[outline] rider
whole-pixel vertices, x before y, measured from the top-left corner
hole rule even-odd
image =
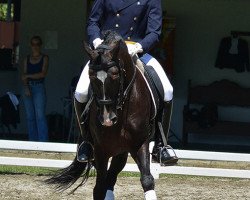
[[[102,38],[103,38],[102,32],[109,30],[113,30],[119,33],[125,41],[129,41],[129,53],[133,56],[138,54],[142,62],[153,67],[161,80],[164,90],[164,108],[158,120],[161,121],[165,128],[164,132],[167,139],[171,117],[173,92],[173,88],[162,67],[157,60],[147,53],[159,41],[159,37],[161,33],[162,21],[162,15],[161,0],[95,0],[90,15],[87,26],[87,33],[89,38],[89,42],[95,49],[103,42]],[[75,92],[75,105],[78,122],[88,100],[88,90],[90,82],[88,75],[88,71],[89,67],[88,62],[82,73]],[[176,163],[177,159],[175,156],[171,156],[166,148],[162,148],[164,144],[159,128],[155,135],[155,145],[153,151],[153,159],[159,162],[166,163],[175,161]],[[88,161],[89,159],[93,159],[92,154],[92,149],[88,143],[84,143],[78,150],[78,160],[84,162]],[[80,127],[82,132],[84,128]],[[86,135],[83,134],[85,139],[86,139]]]

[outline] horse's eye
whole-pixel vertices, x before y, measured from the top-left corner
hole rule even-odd
[[[109,71],[109,73],[108,73],[111,78],[113,79],[117,79],[119,76],[119,71],[116,67],[112,67]]]
[[[111,78],[114,80],[118,78],[119,78],[119,74],[115,74],[117,75],[111,75]]]
[[[119,74],[118,71],[113,71],[109,73],[109,75],[113,80],[119,78]]]
[[[89,77],[92,78],[96,78],[97,74],[94,70],[90,69],[89,70]]]
[[[120,73],[117,71],[112,71],[111,74],[114,75],[118,75]]]

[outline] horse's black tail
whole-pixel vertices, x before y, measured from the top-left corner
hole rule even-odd
[[[65,190],[69,188],[82,176],[82,178],[83,178],[81,182],[71,193],[72,193],[75,191],[87,181],[89,177],[91,168],[93,167],[92,162],[88,162],[84,163],[78,161],[76,157],[71,164],[71,165],[64,169],[60,170],[52,177],[44,181],[46,182],[44,183],[56,185],[56,189],[64,191]]]

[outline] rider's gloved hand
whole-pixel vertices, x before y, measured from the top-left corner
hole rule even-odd
[[[99,38],[97,38],[93,41],[93,45],[95,49],[100,45],[102,44],[103,40]]]
[[[142,53],[143,51],[142,47],[140,43],[137,43],[132,46],[128,48],[129,52],[130,55],[133,56],[139,53]]]

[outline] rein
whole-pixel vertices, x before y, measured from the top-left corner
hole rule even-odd
[[[117,107],[118,111],[120,108],[122,111],[123,105],[124,105],[129,93],[130,92],[135,81],[136,75],[136,68],[133,62],[133,75],[131,80],[127,87],[123,93],[124,94],[120,97],[119,95],[118,105],[117,103]],[[121,69],[124,70],[124,68]],[[123,85],[123,84],[124,83],[120,84]]]

